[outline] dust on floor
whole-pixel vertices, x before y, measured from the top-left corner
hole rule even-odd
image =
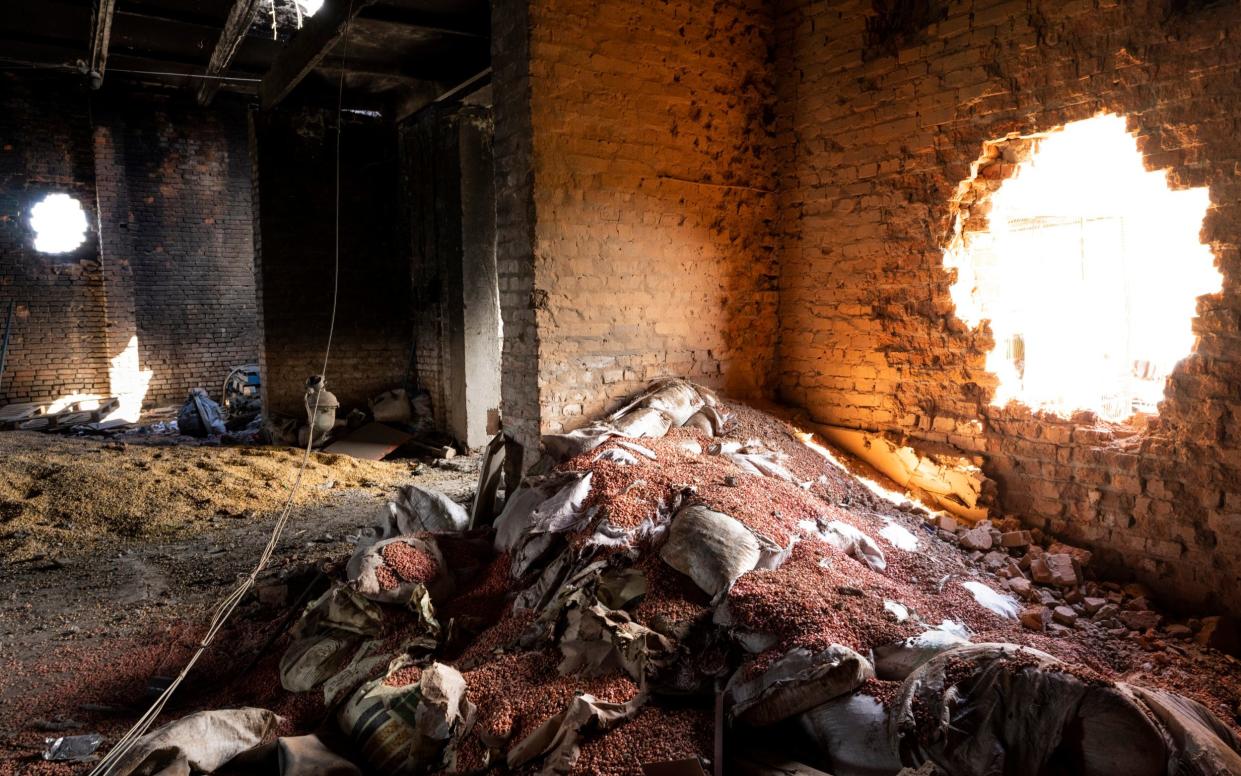
[[[0,744],[0,773],[75,772],[36,759],[43,738],[99,730],[115,737],[122,720],[133,721],[129,709],[113,708],[118,702],[141,705],[149,678],[176,673],[191,651],[216,602],[257,559],[297,472],[303,452],[285,448],[120,444],[24,432],[0,433],[0,578]],[[369,524],[401,485],[414,484],[435,489],[465,504],[472,498],[477,479],[478,459],[460,458],[435,466],[412,460],[374,462],[318,453],[311,456],[289,524],[267,576],[275,576],[331,562],[352,550],[350,537]],[[259,623],[255,632],[220,639],[226,657],[260,649],[274,623],[262,621],[272,612],[251,597],[246,627]],[[210,684],[213,673],[209,660],[197,674]],[[82,707],[82,697],[96,697],[100,705]],[[56,699],[74,696],[69,707]]]
[[[85,540],[109,537],[161,539],[209,529],[216,523],[233,520],[247,522],[281,509],[303,457],[301,449],[262,446],[222,446],[126,444],[27,432],[0,433],[0,458],[4,463],[0,487],[0,558],[10,561],[58,555]],[[408,481],[420,464],[414,461],[375,462],[316,452],[310,456],[297,499],[299,505],[323,504],[334,500],[339,493],[359,488],[385,492]]]

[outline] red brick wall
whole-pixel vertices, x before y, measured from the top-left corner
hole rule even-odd
[[[580,425],[657,375],[683,375],[745,395],[761,395],[770,380],[775,330],[775,267],[770,225],[773,214],[773,161],[767,153],[771,90],[768,60],[772,24],[760,0],[719,1],[708,10],[698,2],[538,0],[494,10],[497,62],[528,45],[528,72],[498,70],[495,92],[501,287],[506,342],[505,425],[519,424],[526,435]],[[503,148],[514,146],[523,111],[528,111],[528,141],[533,149],[532,182],[505,167]],[[532,202],[534,233],[517,248],[505,244],[506,220]],[[507,366],[519,353],[538,352],[537,380],[510,381]],[[528,79],[529,104],[512,104]]]
[[[244,110],[224,102],[208,112],[176,99],[90,92],[75,79],[22,72],[0,77],[0,317],[14,299],[17,312],[0,402],[53,399],[74,393],[109,393],[109,363],[137,336],[140,369],[152,372],[145,405],[180,402],[192,386],[201,385],[217,395],[228,367],[256,359],[252,234],[250,229],[249,176]],[[34,251],[29,209],[47,192],[65,192],[76,198],[85,210],[90,229],[83,247],[69,254],[49,255]]]
[[[96,108],[99,125],[94,137],[109,295],[110,352],[114,355],[126,347],[130,336],[137,336],[140,369],[152,372],[145,401],[147,405],[183,403],[190,387],[201,386],[217,399],[230,368],[257,360],[256,312],[248,141],[244,108],[222,100],[207,110],[146,98],[132,98]]]
[[[94,165],[85,90],[67,99],[49,100],[40,93],[63,83],[58,79],[38,77],[20,79],[12,74],[0,74],[0,211],[0,328],[11,301],[15,303],[14,325],[4,374],[0,381],[0,405],[31,399],[55,398],[78,393],[105,393],[108,389],[108,367],[104,339],[106,308],[102,267],[94,229],[79,251],[58,255],[40,254],[33,249],[34,234],[29,225],[30,210],[46,193],[65,192],[79,201],[86,211],[88,223],[95,224]]]
[[[959,450],[976,455],[1000,487],[997,509],[1094,548],[1107,571],[1137,576],[1188,607],[1241,609],[1241,303],[1237,283],[1241,276],[1241,136],[1234,130],[1241,111],[1241,49],[1230,35],[1241,23],[1237,4],[1089,1],[928,2],[928,13],[900,35],[889,35],[867,1],[782,2],[778,20],[780,320],[779,389],[782,399],[807,408],[822,422],[891,433],[925,450]],[[1159,421],[1146,431],[1104,426],[1084,417],[1066,421],[988,405],[995,383],[983,367],[990,334],[968,330],[955,316],[941,255],[956,217],[950,202],[986,142],[1013,132],[1041,132],[1104,111],[1126,114],[1150,168],[1166,168],[1174,186],[1209,186],[1213,204],[1202,231],[1225,277],[1223,293],[1200,299],[1195,327],[1200,345],[1174,372]]]

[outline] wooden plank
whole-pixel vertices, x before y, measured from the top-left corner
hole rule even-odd
[[[376,0],[354,0],[342,2],[327,4],[311,18],[272,65],[259,87],[259,97],[263,109],[271,109],[288,95],[320,62],[343,35],[352,19]]]
[[[688,758],[683,760],[648,763],[642,763],[641,768],[644,776],[707,776],[697,758]]]
[[[377,422],[372,422],[363,426],[344,439],[333,443],[324,448],[324,452],[349,456],[369,460],[381,460],[412,439],[412,435]]]
[[[209,105],[222,84],[214,78],[225,73],[232,59],[252,24],[256,13],[262,0],[234,0],[220,36],[212,53],[206,73],[207,79],[200,85],[197,97],[199,104],[205,106]]]
[[[97,0],[97,4],[92,17],[92,39],[90,55],[90,81],[92,89],[98,89],[102,84],[106,65],[113,18],[116,4],[116,0]]]

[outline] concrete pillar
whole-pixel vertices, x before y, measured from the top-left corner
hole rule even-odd
[[[492,146],[492,127],[489,112],[476,108],[462,110],[457,124],[461,181],[461,261],[452,275],[460,278],[461,295],[450,298],[450,337],[452,353],[449,391],[450,402],[449,413],[451,434],[471,448],[483,445],[497,431],[500,401],[500,365],[501,331],[496,255],[495,206]]]
[[[476,105],[432,106],[418,113],[401,130],[404,198],[410,230],[417,372],[419,384],[430,393],[437,423],[454,438],[472,449],[483,445],[497,429],[500,401],[500,371],[501,329],[496,254],[496,214],[491,112],[488,107]]]

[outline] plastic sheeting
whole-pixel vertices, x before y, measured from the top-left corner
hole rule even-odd
[[[869,566],[873,570],[880,572],[886,569],[886,560],[883,552],[876,542],[863,532],[850,524],[838,520],[826,521],[820,520],[816,522],[802,521],[799,525],[803,530]]]
[[[883,703],[861,689],[835,698],[802,714],[798,720],[801,729],[831,762],[833,776],[893,776],[901,771],[901,762],[892,750],[887,733],[887,713]]]
[[[1020,614],[1022,607],[1020,603],[1010,595],[998,592],[981,582],[971,580],[962,583],[962,587],[969,591],[978,604],[999,616],[1008,619],[1016,619]]]
[[[928,630],[922,633],[873,650],[873,660],[877,677],[884,680],[903,680],[924,663],[943,652],[970,643],[967,638],[953,630],[940,627]]]
[[[1167,769],[1176,747],[1161,725],[1122,688],[1088,678],[1039,650],[1008,644],[978,644],[959,647],[936,655],[908,676],[889,715],[889,741],[907,765],[928,762],[955,776],[1037,776],[1048,773],[1072,773],[1084,776],[1158,776],[1195,772]]]
[[[219,405],[210,398],[204,389],[197,387],[191,390],[187,399],[178,413],[177,422],[178,429],[181,433],[200,438],[223,434],[227,431]]]
[[[724,416],[717,411],[704,415],[699,414],[718,405],[718,399],[707,389],[677,378],[665,378],[652,383],[650,387],[604,419],[581,429],[559,434],[549,434],[542,437],[543,450],[554,460],[562,460],[593,450],[607,440],[617,436],[632,438],[656,438],[664,436],[670,428],[683,426],[693,419],[692,428],[712,427],[712,435],[717,434],[724,423]]]

